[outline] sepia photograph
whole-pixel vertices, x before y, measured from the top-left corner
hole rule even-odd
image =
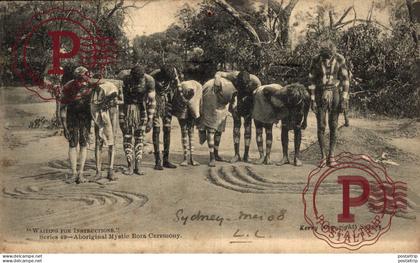
[[[0,253],[401,253],[406,256],[420,253],[420,127],[420,0],[117,0],[63,1],[1,1],[0,9]],[[32,262],[43,262],[35,257]]]

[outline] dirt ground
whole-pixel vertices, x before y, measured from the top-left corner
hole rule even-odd
[[[22,88],[10,87],[1,89],[1,148],[0,241],[0,251],[113,252],[154,252],[158,251],[199,252],[323,252],[346,253],[345,249],[334,249],[315,237],[311,230],[301,228],[307,225],[303,215],[302,193],[311,172],[319,161],[319,150],[316,140],[316,124],[314,114],[310,112],[308,127],[303,134],[303,166],[260,166],[243,163],[218,163],[215,169],[207,168],[208,156],[207,147],[195,144],[196,159],[203,165],[197,167],[190,167],[159,171],[153,170],[154,161],[151,144],[146,147],[144,176],[124,176],[122,171],[126,164],[122,148],[122,136],[119,130],[117,141],[116,166],[118,180],[112,183],[105,180],[79,185],[66,183],[65,178],[69,171],[66,141],[59,130],[44,128],[29,128],[29,122],[41,117],[52,118],[55,108],[54,102],[42,102]],[[420,124],[417,120],[376,118],[357,118],[352,116],[350,127],[340,127],[337,152],[363,153],[384,162],[391,179],[407,183],[410,206],[406,212],[393,217],[391,229],[375,245],[362,247],[359,252],[420,252],[419,226],[420,182],[419,176],[420,158]],[[68,238],[62,240],[63,233],[74,235],[77,229],[108,229],[108,233],[117,233],[116,239],[78,240]],[[172,128],[171,160],[180,164],[182,157],[181,137],[178,122],[174,118]],[[229,117],[226,131],[223,135],[220,150],[222,156],[229,159],[233,156],[232,121]],[[272,160],[276,162],[281,158],[280,129],[275,127]],[[341,206],[341,192],[338,188],[323,197],[331,199],[331,205]],[[90,145],[86,170],[88,175],[94,175],[94,154]],[[256,159],[258,155],[253,129],[251,152],[251,159]],[[197,214],[206,215],[209,220],[197,220]],[[290,136],[290,152],[293,146],[293,136]],[[245,214],[252,215],[252,219],[243,219]],[[35,228],[42,229],[44,233],[36,233]],[[151,134],[147,134],[147,142],[151,142]]]

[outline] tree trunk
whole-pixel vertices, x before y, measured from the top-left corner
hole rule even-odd
[[[418,18],[414,17],[413,4],[413,0],[406,0],[406,4],[408,11],[410,22],[410,27],[412,28],[412,32],[411,33],[414,41],[416,45],[416,58],[419,59],[420,59],[420,49],[417,31],[417,19]]]
[[[256,31],[251,24],[242,17],[239,12],[224,0],[214,0],[214,2],[230,15],[234,18],[237,22],[247,33],[251,38],[256,46],[261,46],[261,41]]]
[[[415,72],[419,72],[420,68],[420,52],[419,39],[418,39],[420,24],[419,26],[420,21],[420,17],[418,16],[418,12],[420,4],[420,0],[406,0],[406,4],[408,9],[410,19],[412,30],[412,36],[414,41],[416,45],[416,64],[414,69],[415,78],[415,83],[419,83],[420,82],[420,78],[419,74],[416,74]],[[420,101],[417,101],[417,116],[419,116],[420,114]],[[418,86],[417,89],[417,95],[420,95],[420,89]]]
[[[290,46],[289,25],[291,14],[294,8],[299,0],[292,0],[284,7],[282,6],[283,2],[281,4],[275,1],[271,0],[268,3],[270,7],[278,17],[278,22],[275,29],[279,34],[279,39],[277,39],[277,43],[284,48],[289,48]],[[264,51],[262,45],[263,44],[257,32],[251,24],[244,18],[241,15],[237,10],[224,0],[213,0],[217,5],[234,18],[239,25],[246,31],[255,46],[254,50],[254,54],[257,60],[257,66],[260,70],[262,67],[261,59]]]
[[[262,68],[262,58],[263,54],[262,43],[260,38],[258,34],[251,24],[241,16],[239,12],[224,0],[214,0],[214,2],[226,12],[234,18],[237,22],[246,32],[252,40],[252,41],[255,46],[253,50],[254,56],[256,60],[256,64],[253,69],[248,69],[254,73],[255,73],[259,72]]]
[[[269,4],[272,9],[275,13],[279,19],[279,23],[277,25],[277,30],[279,30],[280,34],[280,39],[278,39],[278,41],[279,45],[283,48],[289,48],[290,46],[290,39],[289,30],[291,13],[298,2],[300,0],[291,0],[288,5],[287,4],[284,8],[282,5],[275,1],[269,1]]]

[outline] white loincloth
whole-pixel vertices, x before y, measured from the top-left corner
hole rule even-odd
[[[281,107],[280,105],[282,102],[277,99],[273,96],[271,96],[270,101],[264,94],[264,89],[269,88],[273,90],[280,90],[285,88],[278,84],[270,84],[268,85],[264,85],[257,88],[254,92],[254,102],[252,114],[252,118],[257,121],[268,124],[276,123],[283,118],[288,114],[286,107]],[[276,110],[273,106],[273,102],[276,103],[278,108]]]
[[[98,103],[107,97],[114,93],[118,93],[118,87],[109,81],[102,80],[98,88],[92,93],[91,108],[91,114],[95,124],[98,128],[99,132],[98,131],[98,136],[109,146],[114,145],[114,131],[111,119],[111,114],[110,109],[104,110],[99,107]]]
[[[188,102],[188,107],[192,117],[196,119],[200,117],[200,109],[203,91],[202,86],[199,82],[192,80],[188,80],[190,81],[185,81],[181,83],[182,89],[193,89],[194,91],[194,95]]]
[[[233,95],[236,90],[233,85],[229,80],[222,78],[222,90],[223,98],[222,102],[218,94],[216,94],[214,84],[214,79],[208,81],[204,84],[203,89],[203,93],[201,107],[201,128],[210,128],[215,129],[219,131],[223,131],[226,120],[226,118],[229,114],[228,109],[228,105]]]

